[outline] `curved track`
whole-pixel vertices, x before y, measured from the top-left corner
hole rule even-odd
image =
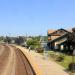
[[[33,69],[25,55],[21,52],[22,51],[10,45],[0,45],[0,75],[36,75]]]

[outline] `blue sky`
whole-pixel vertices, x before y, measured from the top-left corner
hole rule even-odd
[[[19,35],[27,35],[25,34],[32,35],[46,35],[48,29],[53,29],[66,28],[70,28],[75,27],[75,0],[0,0],[0,35],[9,35],[13,36],[14,34],[14,36]]]

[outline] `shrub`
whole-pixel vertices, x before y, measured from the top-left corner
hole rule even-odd
[[[70,71],[75,71],[75,63],[70,63],[68,67]]]
[[[21,45],[23,47],[27,47],[25,45]]]
[[[34,45],[30,45],[30,49],[32,50],[36,48],[35,47]]]
[[[62,61],[65,59],[62,57],[58,57],[57,61],[61,62]]]
[[[57,61],[61,62],[62,61],[64,60],[64,55],[61,54],[57,59]]]
[[[32,50],[37,48],[41,46],[39,45],[41,45],[39,41],[31,39],[32,40],[28,40],[27,43],[27,45],[31,48],[29,49],[33,49]]]
[[[36,52],[39,53],[41,53],[45,50],[42,48],[36,48]]]

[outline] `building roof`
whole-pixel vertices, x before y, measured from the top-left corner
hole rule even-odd
[[[47,32],[47,34],[53,33],[55,30],[51,29],[50,28]]]
[[[50,41],[49,42],[51,43],[57,41],[66,37],[68,35],[66,34],[63,35],[57,38]]]
[[[59,29],[51,33],[48,33],[48,35],[57,36],[61,36],[67,33],[71,33],[70,32],[66,30],[61,28],[62,29]]]

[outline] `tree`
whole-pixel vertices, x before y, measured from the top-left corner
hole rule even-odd
[[[4,42],[9,43],[11,43],[11,38],[7,36],[6,37],[4,40]]]
[[[20,45],[24,43],[24,38],[20,36],[16,38],[15,41],[16,44]]]
[[[33,40],[28,40],[27,43],[27,45],[33,48],[34,50],[36,47],[40,47],[40,42],[35,39],[34,40],[32,39]]]
[[[41,36],[36,36],[31,38],[34,40],[40,41]]]

